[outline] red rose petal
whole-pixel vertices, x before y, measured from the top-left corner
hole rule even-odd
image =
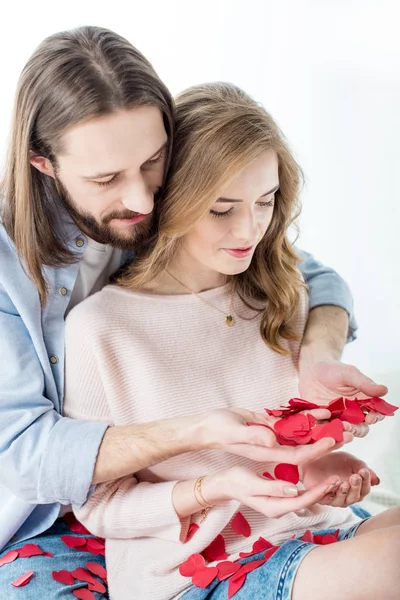
[[[266,558],[264,556],[264,558],[251,561],[248,562],[244,564],[242,564],[240,570],[231,578],[232,580],[238,578],[240,578],[242,575],[247,574],[253,571],[264,564],[266,562]]]
[[[306,530],[301,539],[303,541],[310,543],[314,543],[314,537],[311,531],[310,530]]]
[[[185,577],[192,577],[196,572],[205,569],[205,561],[204,557],[200,554],[196,553],[191,555],[185,562],[180,565],[179,570],[180,574]]]
[[[239,555],[240,558],[246,558],[255,554],[257,554],[273,547],[273,545],[262,537],[259,538],[259,539],[254,542],[251,552],[240,552]]]
[[[230,578],[228,585],[228,599],[232,598],[242,587],[244,584],[246,580],[246,574],[234,579]]]
[[[191,523],[189,527],[186,539],[186,542],[190,541],[199,528],[199,527],[200,526],[195,523]]]
[[[280,546],[273,546],[273,547],[267,550],[264,554],[264,557],[267,561],[278,549],[279,551]]]
[[[84,581],[88,583],[93,583],[94,585],[97,581],[93,576],[87,569],[82,568],[78,568],[71,572],[71,573],[74,578],[78,580]]]
[[[280,410],[273,410],[265,408],[264,410],[266,411],[269,416],[280,417],[281,417],[284,411]]]
[[[18,549],[19,557],[22,558],[28,558],[33,556],[42,555],[43,551],[35,544],[27,544],[22,547]]]
[[[53,558],[54,556],[54,554],[50,552],[43,552],[42,556],[43,555],[44,556]]]
[[[30,570],[23,575],[12,582],[10,583],[15,587],[22,587],[29,583],[35,571],[31,570]]]
[[[368,399],[368,405],[375,411],[383,415],[388,416],[393,416],[396,411],[400,408],[391,404],[381,398],[377,397],[373,397]]]
[[[284,463],[281,463],[276,466],[274,470],[274,474],[276,478],[296,484],[299,482],[299,470],[297,465],[288,464]]]
[[[87,541],[87,546],[93,550],[97,552],[97,551],[104,550],[105,547],[104,542],[98,540],[94,538],[88,538]]]
[[[64,543],[66,545],[70,548],[74,548],[79,547],[86,545],[87,541],[87,539],[83,537],[65,536],[61,536],[61,539]]]
[[[205,588],[213,581],[218,574],[218,567],[207,567],[202,570],[195,573],[192,578],[192,582],[196,587]]]
[[[343,422],[339,419],[334,419],[333,421],[323,424],[317,425],[313,428],[312,432],[312,436],[313,440],[317,441],[324,438],[329,437],[334,438],[336,442],[343,442]]]
[[[105,586],[100,582],[96,580],[96,582],[94,583],[89,583],[88,585],[88,589],[91,591],[97,592],[102,594],[106,593],[107,590]]]
[[[316,425],[317,421],[317,420],[313,415],[309,414],[307,414],[308,422],[309,420],[309,425],[310,429],[314,427]]]
[[[317,544],[325,545],[337,542],[340,530],[338,528],[332,535],[331,533],[323,535],[315,534],[314,537],[314,543]]]
[[[300,398],[293,398],[289,400],[289,406],[293,407],[300,408],[303,410],[309,410],[316,409],[320,408],[320,406],[316,404]]]
[[[295,436],[305,436],[310,434],[310,422],[307,415],[299,413],[285,418],[278,421],[274,424],[274,429],[276,433],[289,439]]]
[[[294,440],[286,438],[277,434],[277,440],[279,444],[289,446],[295,446],[298,444]]]
[[[90,546],[86,544],[85,546],[79,547],[79,549],[80,551],[90,553],[96,555],[100,555],[105,556],[105,548],[99,549],[101,550],[96,550]]]
[[[251,529],[248,522],[241,512],[238,512],[233,518],[231,522],[231,526],[236,533],[245,537],[249,537],[251,533]]]
[[[86,535],[91,535],[91,532],[88,531],[85,526],[78,521],[75,516],[72,512],[70,512],[65,515],[64,514],[63,520],[66,522],[72,532],[73,531],[74,533],[78,533]]]
[[[1,558],[0,559],[0,567],[1,567],[6,564],[8,564],[12,562],[18,558],[19,554],[17,550],[12,550],[8,552]]]
[[[339,417],[341,421],[346,421],[352,424],[359,424],[365,422],[365,416],[360,406],[356,401],[350,400],[345,400],[346,407]]]
[[[204,549],[202,553],[205,559],[209,562],[221,560],[225,560],[228,556],[225,551],[225,541],[223,536],[220,533],[209,545],[209,546]]]
[[[219,581],[222,581],[228,578],[232,575],[236,573],[241,567],[240,563],[234,563],[230,561],[224,561],[219,563],[218,563],[217,567],[218,571],[218,576],[217,576]]]
[[[87,588],[80,588],[73,591],[73,595],[81,600],[96,600],[96,598],[92,592]]]
[[[264,477],[269,480],[275,480],[275,479],[269,472],[265,472],[261,475]]]
[[[106,581],[107,579],[107,572],[105,568],[101,565],[99,563],[93,562],[89,562],[87,563],[86,564],[86,568],[92,573],[98,576],[102,579]]]
[[[345,402],[343,397],[339,397],[335,399],[334,399],[328,403],[330,404],[324,407],[326,408],[331,412],[332,416],[332,417],[336,417],[341,414],[341,413],[345,408]]]
[[[65,585],[71,585],[75,583],[75,580],[73,576],[69,571],[65,570],[64,570],[57,571],[53,571],[52,574],[52,578],[56,581]]]

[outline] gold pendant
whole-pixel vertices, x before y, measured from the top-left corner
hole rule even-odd
[[[235,324],[235,320],[233,316],[231,315],[227,315],[225,319],[225,321],[226,325],[230,327],[234,325]]]

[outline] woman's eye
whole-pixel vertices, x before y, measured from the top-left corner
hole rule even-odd
[[[116,178],[117,180],[118,175],[115,175],[109,180],[103,182],[95,181],[96,184],[103,187],[108,186],[115,182]]]
[[[226,211],[222,212],[214,211],[215,210],[210,210],[210,214],[215,218],[218,218],[225,217],[232,213],[233,209],[233,207],[232,207]]]
[[[144,168],[149,165],[153,165],[161,162],[163,158],[165,150],[164,148],[157,156],[153,158],[148,160],[143,166]]]
[[[272,207],[274,204],[274,199],[271,199],[271,200],[263,202],[258,202],[257,204],[262,207]]]

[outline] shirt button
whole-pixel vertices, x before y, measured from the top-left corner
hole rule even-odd
[[[67,288],[63,287],[62,286],[59,290],[59,294],[62,296],[66,296],[68,293],[68,292]]]
[[[58,359],[55,355],[51,355],[50,358],[50,362],[54,365],[58,363]]]
[[[84,245],[84,240],[81,238],[77,238],[75,241],[76,246],[79,248],[83,247]]]

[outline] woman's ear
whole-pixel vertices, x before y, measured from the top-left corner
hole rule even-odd
[[[51,177],[55,178],[55,174],[53,166],[49,159],[39,155],[33,150],[29,150],[29,158],[30,164],[40,171],[42,173]]]

